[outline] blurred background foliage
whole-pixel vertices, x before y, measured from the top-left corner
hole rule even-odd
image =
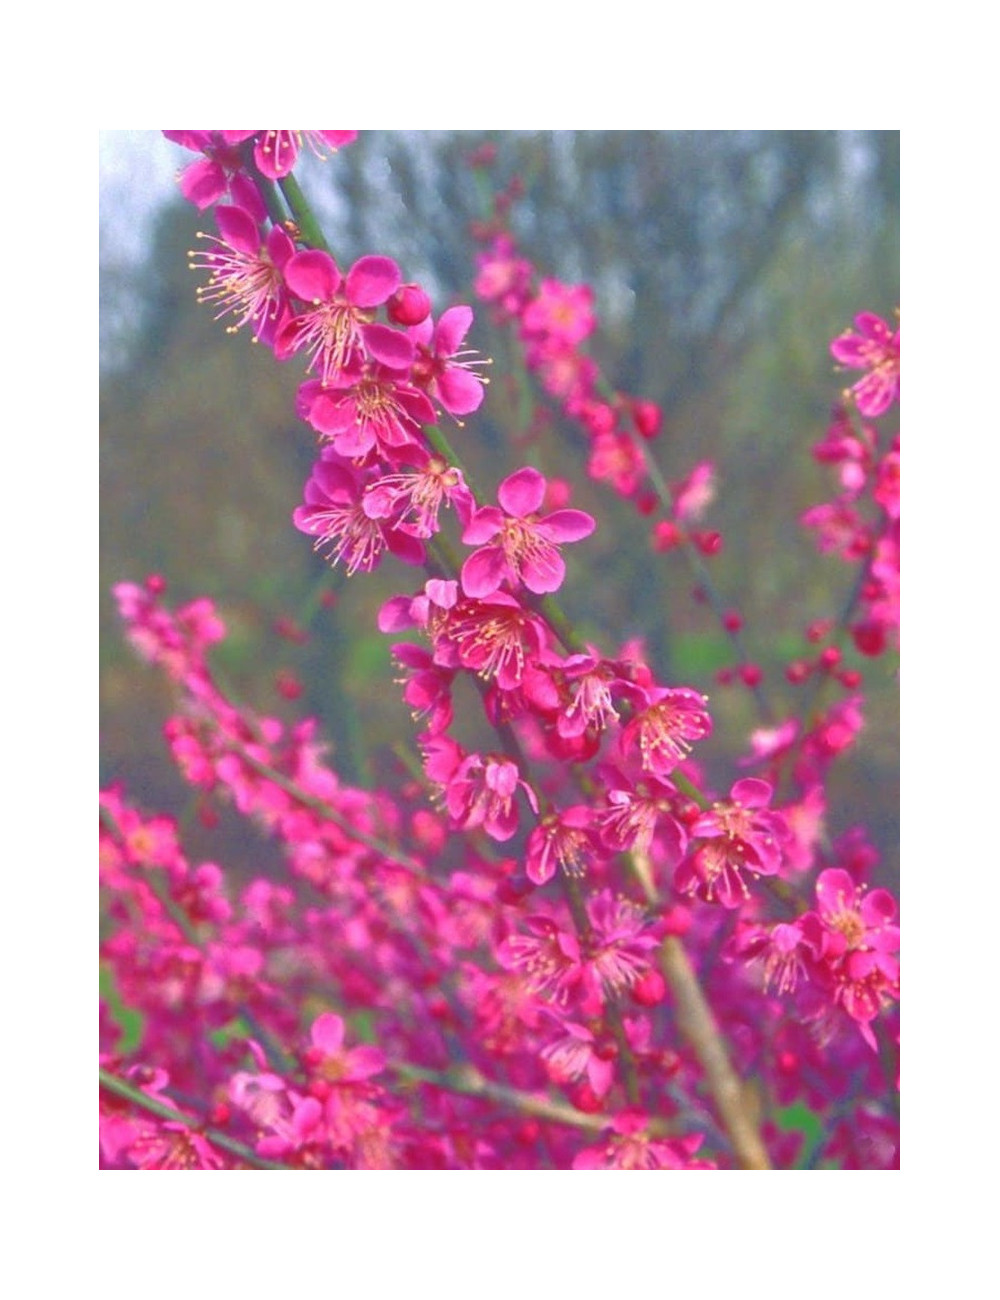
[[[491,174],[499,188],[517,174],[525,188],[510,217],[522,251],[543,274],[594,287],[600,330],[585,345],[617,388],[662,405],[666,431],[653,447],[667,478],[679,478],[704,458],[717,462],[719,492],[702,525],[723,532],[725,548],[711,563],[716,587],[746,617],[746,636],[778,719],[794,710],[802,694],[783,680],[784,661],[805,647],[804,626],[841,606],[855,573],[836,558],[821,557],[796,521],[804,508],[835,496],[834,478],[810,457],[841,386],[827,344],[863,309],[890,316],[899,302],[899,137],[897,132],[612,132],[366,132],[329,162],[306,158],[300,176],[341,266],[366,253],[387,254],[430,291],[437,312],[458,301],[477,309],[469,344],[493,360],[486,403],[450,439],[488,494],[502,476],[528,461],[573,483],[575,504],[599,518],[599,532],[567,553],[569,576],[561,601],[586,636],[610,654],[631,636],[642,636],[660,680],[704,689],[711,697],[717,735],[700,749],[712,780],[727,786],[758,718],[747,690],[713,684],[733,653],[710,610],[691,599],[692,580],[680,556],[650,551],[649,520],[585,476],[585,438],[555,411],[544,439],[528,435],[511,373],[514,350],[470,294],[477,248],[469,226],[488,214],[469,153],[488,140],[498,148]],[[255,709],[288,719],[318,715],[343,778],[360,783],[392,778],[396,749],[417,731],[390,679],[389,641],[374,626],[378,607],[393,593],[416,590],[422,575],[390,559],[372,577],[332,574],[289,521],[316,452],[313,433],[293,415],[301,363],[279,364],[245,332],[231,337],[196,300],[187,253],[213,222],[170,193],[157,202],[139,253],[133,205],[141,180],[119,172],[101,202],[101,783],[122,779],[140,804],[180,816],[190,804],[160,734],[171,704],[167,687],[124,646],[110,593],[112,583],[161,572],[175,601],[209,594],[231,629],[217,660],[227,686]],[[830,834],[864,823],[884,857],[879,878],[891,884],[898,869],[898,698],[895,658],[866,661],[867,727],[853,756],[838,769],[831,790]],[[264,871],[269,849],[236,818],[224,817],[218,828],[190,827],[190,852]],[[150,155],[171,150],[178,168],[194,158],[148,132]],[[304,693],[292,703],[279,690],[282,668],[301,680]],[[301,645],[277,631],[283,618],[310,628]]]

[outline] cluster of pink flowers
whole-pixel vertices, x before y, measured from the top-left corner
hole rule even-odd
[[[711,461],[699,461],[682,477],[669,482],[653,472],[650,444],[663,432],[663,411],[655,402],[617,390],[582,346],[596,327],[593,294],[586,285],[568,285],[540,274],[519,250],[506,219],[521,187],[516,182],[496,196],[491,220],[477,225],[475,232],[482,245],[474,287],[479,297],[490,306],[495,322],[516,334],[528,370],[536,376],[540,386],[565,417],[585,432],[590,448],[585,470],[592,479],[632,502],[639,514],[651,518],[650,545],[657,554],[680,549],[704,592],[703,560],[719,554],[724,540],[718,530],[702,527],[702,517],[715,497],[715,467]],[[750,661],[738,635],[743,621],[735,610],[717,611],[721,624],[733,642],[739,662],[737,668],[722,670],[719,682],[740,681],[752,688],[760,684],[760,666]],[[476,166],[485,166],[488,160],[476,160]]]
[[[579,640],[551,599],[566,577],[565,546],[586,540],[597,525],[534,466],[519,467],[499,484],[495,501],[479,499],[436,435],[438,419],[472,416],[485,397],[474,354],[464,350],[474,316],[461,304],[432,317],[429,295],[385,255],[362,256],[344,273],[330,251],[305,240],[302,212],[277,220],[276,197],[303,143],[336,149],[355,132],[168,132],[202,157],[182,175],[182,189],[202,209],[214,205],[218,232],[194,263],[209,275],[201,296],[237,329],[245,326],[282,362],[298,356],[305,369],[296,410],[316,441],[317,458],[292,521],[324,558],[353,575],[373,571],[389,554],[429,575],[383,605],[378,622],[393,644],[432,806],[416,781],[389,792],[348,788],[327,764],[314,720],[287,723],[238,708],[217,685],[208,658],[224,624],[207,600],[169,610],[160,578],[114,589],[133,646],[172,679],[180,706],[164,729],[178,768],[203,799],[222,796],[281,847],[288,883],[259,878],[234,888],[216,863],[188,864],[173,822],[135,810],[120,787],[101,792],[102,882],[110,928],[101,953],[118,1000],[144,1015],[141,1043],[126,1050],[110,1008],[102,1021],[101,1161],[113,1168],[705,1168],[766,1163],[765,1143],[742,1149],[716,1104],[724,1088],[682,1029],[682,985],[670,984],[681,954],[703,986],[737,1072],[753,1073],[783,1106],[802,1099],[822,1114],[863,1107],[885,1150],[893,1122],[875,1049],[899,991],[894,900],[851,874],[871,863],[854,838],[819,855],[825,772],[858,732],[860,713],[841,700],[802,735],[795,724],[752,738],[751,774],[714,791],[695,750],[714,730],[706,696],[689,686],[661,682],[636,642],[608,654]],[[477,289],[518,325],[539,380],[596,432],[590,471],[633,493],[643,472],[641,453],[628,471],[598,436],[635,447],[614,425],[626,416],[643,438],[656,434],[660,413],[638,399],[599,403],[580,343],[597,327],[590,290],[541,281],[499,235],[480,265]],[[453,735],[455,686],[463,676],[477,690],[492,746],[470,751]],[[674,519],[693,520],[713,492],[711,466],[699,465],[674,494]],[[439,534],[449,527],[465,550],[449,572]],[[773,1158],[795,1159],[786,1137],[769,1130]],[[803,877],[820,866],[813,907]]]
[[[889,647],[898,649],[900,618],[900,443],[898,431],[887,442],[870,423],[855,425],[845,407],[836,409],[823,439],[813,448],[816,460],[836,468],[841,489],[834,501],[810,508],[802,517],[803,525],[815,531],[818,549],[838,555],[846,562],[865,566],[858,600],[860,611],[850,630],[856,647],[864,655],[877,656]],[[894,391],[898,395],[898,351]],[[878,413],[885,414],[889,407],[878,404]],[[870,402],[864,408],[870,412],[873,408]]]

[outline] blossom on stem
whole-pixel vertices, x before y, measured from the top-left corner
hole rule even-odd
[[[534,993],[561,1006],[566,1004],[571,991],[579,985],[584,975],[579,940],[572,930],[560,925],[547,915],[534,915],[523,918],[522,929],[504,939],[497,948],[497,960],[503,969],[521,974],[528,988]]]
[[[574,1159],[572,1166],[573,1170],[594,1169],[715,1169],[714,1164],[692,1158],[703,1142],[703,1135],[697,1134],[674,1138],[654,1138],[649,1132],[649,1118],[642,1112],[629,1110],[616,1116],[599,1145],[583,1149]]]
[[[535,296],[525,305],[521,317],[522,335],[529,340],[541,338],[547,341],[557,341],[563,344],[575,345],[581,342],[593,332],[596,322],[593,310],[593,292],[588,285],[566,285],[556,279],[542,279]]]
[[[295,527],[314,538],[314,549],[325,554],[331,564],[344,563],[349,576],[360,570],[371,572],[379,563],[386,548],[406,563],[419,564],[423,562],[424,548],[421,542],[407,533],[370,517],[363,508],[363,492],[372,475],[354,469],[339,459],[331,450],[317,461],[304,490],[304,503],[293,511]]]
[[[603,1052],[603,1046],[586,1026],[570,1021],[557,1020],[562,1034],[542,1048],[540,1055],[545,1064],[550,1077],[555,1083],[564,1084],[585,1079],[597,1100],[603,1099],[611,1089],[615,1076],[614,1057]]]
[[[776,875],[782,863],[782,845],[790,836],[782,815],[768,810],[772,792],[770,785],[756,778],[744,778],[733,785],[728,800],[716,802],[690,826],[691,835],[705,842],[679,864],[674,874],[674,885],[682,893],[694,894],[710,902],[716,901],[728,908],[737,908],[750,896],[743,874],[744,870],[754,877]]]
[[[567,875],[577,877],[585,874],[587,860],[600,853],[600,845],[592,829],[593,815],[590,809],[583,805],[576,805],[546,814],[529,835],[525,849],[525,868],[528,878],[537,885],[543,885],[554,876],[559,867]]]
[[[546,479],[536,470],[528,466],[512,474],[501,483],[497,493],[500,507],[488,506],[478,509],[463,533],[463,543],[479,547],[463,564],[461,575],[463,589],[469,597],[484,597],[496,592],[505,581],[514,586],[522,584],[536,594],[554,592],[561,586],[565,575],[565,566],[556,544],[580,540],[590,535],[597,525],[588,513],[573,509],[560,509],[546,516],[538,515],[546,492]]]
[[[366,1045],[350,1049],[344,1048],[345,1026],[342,1018],[332,1013],[323,1013],[313,1022],[310,1032],[310,1046],[305,1053],[305,1062],[312,1075],[330,1082],[343,1084],[364,1081],[385,1069],[385,1055],[380,1049]]]
[[[502,691],[511,691],[520,686],[527,670],[546,646],[546,632],[542,621],[521,605],[515,597],[501,590],[478,599],[461,598],[435,626],[435,656],[450,662],[453,655],[462,666],[472,670],[485,680],[494,679]]]
[[[598,812],[596,820],[603,843],[614,852],[649,853],[655,831],[660,848],[665,852],[668,866],[676,865],[684,855],[689,837],[685,826],[672,815],[678,793],[674,784],[646,773],[634,780],[618,769],[607,764],[604,774],[606,808]]]
[[[460,521],[467,522],[474,507],[474,500],[461,471],[437,456],[431,456],[414,444],[400,453],[399,459],[413,466],[413,472],[382,476],[367,485],[362,506],[371,518],[392,520],[395,527],[418,538],[429,538],[439,531],[439,513],[442,506],[447,504],[455,509]]]
[[[655,687],[646,693],[650,703],[635,714],[622,731],[619,747],[624,758],[638,745],[642,768],[663,780],[668,778],[675,769],[688,758],[693,743],[709,735],[712,728],[706,697],[688,688],[669,688]]]
[[[246,174],[244,160],[238,147],[224,138],[229,133],[212,131],[178,131],[164,130],[164,136],[185,148],[202,153],[204,157],[186,167],[178,178],[179,186],[185,198],[203,210],[225,197],[246,210],[259,222],[265,219],[267,211],[254,180]]]
[[[845,366],[867,372],[850,390],[860,413],[870,418],[880,416],[898,399],[900,388],[900,332],[892,330],[882,318],[870,312],[862,312],[855,317],[855,331],[848,330],[830,343],[830,350],[835,359]]]
[[[288,297],[282,270],[295,251],[293,242],[280,226],[272,226],[266,236],[262,236],[257,221],[242,208],[230,205],[219,205],[214,209],[220,236],[200,235],[214,245],[210,249],[193,251],[189,265],[192,269],[209,271],[209,282],[197,289],[198,301],[218,307],[215,320],[235,316],[235,323],[226,327],[231,334],[249,323],[256,341],[270,342],[287,307]]]
[[[297,397],[297,411],[343,458],[361,461],[373,451],[391,462],[395,461],[403,450],[420,446],[422,425],[433,423],[435,412],[426,395],[406,382],[399,372],[375,365],[366,367],[359,373],[345,371],[337,381],[325,384],[320,380],[308,380],[300,387]]]
[[[414,382],[427,389],[431,397],[453,416],[469,414],[478,409],[484,398],[483,379],[472,371],[471,366],[476,362],[476,353],[461,348],[473,320],[472,310],[467,306],[455,306],[443,312],[435,326],[429,315],[409,330],[409,336],[416,346],[412,374]]]
[[[221,131],[220,135],[228,144],[235,145],[254,137],[254,162],[263,175],[272,180],[282,179],[290,173],[304,144],[308,143],[316,157],[325,161],[324,147],[334,151],[355,141],[358,131],[308,130],[242,130],[238,131]]]
[[[645,976],[650,969],[650,953],[658,947],[662,936],[657,932],[647,910],[624,896],[615,894],[609,889],[604,889],[587,899],[586,908],[592,931],[585,948],[585,965],[588,977],[601,999],[618,997]]]
[[[854,1020],[866,1042],[876,1051],[877,1045],[870,1024],[888,1002],[899,998],[899,928],[895,921],[897,910],[894,898],[881,887],[865,892],[843,869],[833,868],[823,871],[816,881],[817,908],[798,921],[810,949],[809,973],[832,994],[834,1001]]]
[[[310,354],[309,371],[318,369],[320,381],[325,387],[337,383],[346,372],[355,373],[369,357],[392,369],[405,370],[413,360],[413,345],[405,333],[374,321],[374,309],[386,302],[402,281],[398,265],[388,257],[368,256],[357,259],[344,278],[332,256],[321,250],[307,249],[292,256],[284,267],[285,282],[293,296],[310,306],[282,324],[275,337],[275,353],[282,361],[301,349]]]
[[[515,797],[519,788],[523,789],[533,811],[538,814],[538,802],[534,791],[522,777],[516,764],[501,755],[467,754],[447,736],[423,737],[424,765],[428,778],[441,788],[446,807],[455,826],[470,830],[480,827],[493,839],[503,843],[516,833],[519,817]]]
[[[436,736],[451,726],[453,715],[451,687],[455,671],[437,666],[428,650],[410,643],[399,643],[392,647],[393,658],[410,674],[405,679],[403,698],[411,706],[413,720],[428,716],[427,735]]]

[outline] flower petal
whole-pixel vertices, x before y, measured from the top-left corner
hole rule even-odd
[[[398,265],[390,258],[379,256],[365,256],[355,262],[348,273],[346,284],[347,297],[354,306],[366,308],[382,305],[400,285],[402,278]]]
[[[505,511],[514,517],[523,518],[538,511],[542,505],[546,488],[546,480],[539,471],[531,467],[525,467],[506,478],[500,485],[498,491],[498,500]]]
[[[307,302],[330,301],[341,283],[341,275],[333,258],[321,250],[310,249],[299,252],[290,258],[284,269],[285,280],[290,290],[299,298]]]

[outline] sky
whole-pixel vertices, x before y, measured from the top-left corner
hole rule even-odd
[[[166,140],[160,131],[119,131],[99,132],[99,181],[102,240],[109,239],[118,256],[131,260],[138,259],[145,245],[149,221],[157,206],[176,190],[176,175],[187,159],[194,160],[195,156]]]

